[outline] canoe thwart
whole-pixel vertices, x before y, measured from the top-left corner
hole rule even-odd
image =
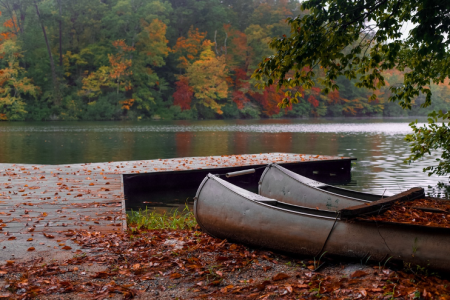
[[[341,218],[353,218],[361,215],[374,214],[378,214],[386,210],[396,202],[410,201],[425,196],[425,193],[423,188],[416,187],[409,190],[389,197],[383,198],[377,201],[372,202],[360,205],[352,206],[341,210]]]
[[[226,177],[228,178],[233,177],[244,175],[255,173],[255,169],[249,169],[245,170],[233,172],[226,173]]]

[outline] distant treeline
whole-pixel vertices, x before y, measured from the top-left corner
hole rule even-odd
[[[0,56],[0,120],[107,120],[257,118],[342,116],[379,116],[422,115],[433,109],[446,109],[448,105],[448,83],[433,87],[433,106],[428,109],[419,109],[423,99],[417,98],[412,111],[403,111],[396,103],[388,103],[389,86],[402,82],[402,73],[395,70],[386,74],[387,86],[376,92],[379,99],[369,102],[371,91],[357,88],[346,78],[337,78],[340,89],[327,95],[321,93],[319,84],[309,90],[294,90],[302,95],[301,102],[287,109],[279,109],[277,105],[287,91],[268,88],[261,90],[255,87],[256,82],[250,77],[262,59],[273,54],[267,43],[274,37],[289,33],[290,29],[285,19],[302,13],[296,0],[70,0],[0,0],[1,17]]]

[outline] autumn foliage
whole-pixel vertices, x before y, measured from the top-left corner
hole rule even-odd
[[[184,110],[192,108],[190,107],[191,103],[194,92],[193,93],[193,88],[189,86],[188,78],[184,76],[180,76],[180,80],[176,82],[176,90],[174,94],[173,93],[174,101],[174,105],[180,106]]]
[[[14,66],[21,68],[15,80],[22,80],[35,86],[36,93],[20,92],[19,102],[5,96],[3,100],[8,103],[0,113],[0,120],[111,120],[249,118],[373,116],[406,114],[387,101],[391,94],[390,89],[402,82],[403,72],[396,69],[383,72],[386,84],[374,92],[377,97],[370,102],[371,91],[356,88],[353,81],[339,77],[335,79],[340,89],[325,93],[321,81],[327,71],[319,66],[304,66],[301,77],[311,71],[319,75],[316,81],[281,89],[267,88],[251,76],[261,60],[275,54],[269,45],[273,38],[291,34],[286,18],[309,13],[300,10],[298,1],[213,1],[207,0],[185,1],[163,0],[134,1],[130,0],[84,1],[57,1],[51,5],[44,1],[0,1],[0,45],[10,41],[14,42],[17,48]],[[430,85],[434,96],[432,109],[447,109],[450,92],[448,81]],[[424,100],[421,95],[414,100],[411,115],[426,115],[428,111],[419,109]],[[0,53],[0,69],[8,75],[11,69],[4,53]],[[285,98],[292,102],[286,109],[280,109],[278,104]],[[285,74],[292,80],[293,74]],[[293,103],[291,99],[298,99],[298,103]]]

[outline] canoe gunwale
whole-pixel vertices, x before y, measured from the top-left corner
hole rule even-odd
[[[272,164],[268,164],[264,170],[258,182],[258,194],[261,195],[261,189],[263,180],[265,176],[269,170]]]
[[[415,187],[405,191],[376,201],[366,204],[357,205],[341,209],[341,211],[343,218],[354,218],[359,216],[379,214],[389,209],[393,204],[398,203],[410,201],[417,199],[421,197],[425,197],[425,193],[423,188]]]
[[[363,203],[370,203],[374,200],[366,200],[345,195],[343,195],[331,192],[325,189],[322,189],[318,186],[325,187],[329,187],[351,193],[356,193],[373,197],[379,197],[380,200],[384,197],[381,195],[373,194],[350,190],[330,185],[321,182],[315,181],[321,185],[314,186],[316,185],[310,185],[296,178],[289,173],[284,170],[289,171],[280,165],[275,163],[271,163],[265,169],[258,184],[258,192],[260,195],[264,176],[269,171],[271,167],[274,167],[285,175],[294,180],[317,191],[328,195],[333,196],[343,197],[347,199],[357,201]],[[299,176],[307,178],[307,177],[291,172]],[[313,181],[315,180],[308,178]]]
[[[202,182],[197,192],[196,198],[194,204],[194,213],[196,216],[196,206],[198,197],[202,189],[208,180],[214,180],[222,186],[247,201],[251,201],[253,203],[266,207],[270,209],[277,210],[293,214],[330,220],[334,220],[336,219],[335,215],[334,217],[323,216],[313,213],[316,211],[325,213],[330,214],[337,215],[337,212],[325,210],[318,210],[313,208],[294,205],[278,201],[274,199],[269,198],[262,196],[271,202],[275,202],[292,207],[297,207],[306,210],[311,211],[311,213],[307,213],[288,209],[275,206],[268,204],[263,201],[259,201],[251,199],[239,193],[238,191],[234,190],[221,182],[222,181],[233,186],[235,186],[218,177],[213,174],[208,174]]]

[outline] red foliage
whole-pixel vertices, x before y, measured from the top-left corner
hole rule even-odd
[[[181,76],[179,81],[175,83],[177,87],[175,93],[173,94],[174,100],[174,105],[176,105],[180,106],[183,110],[190,109],[190,106],[194,92],[192,87],[189,86],[188,78],[184,76]]]
[[[319,94],[321,91],[322,90],[318,87],[312,87],[311,89],[314,93]]]
[[[267,88],[266,88],[262,94],[256,93],[252,94],[251,96],[258,102],[262,105],[264,110],[263,111],[266,115],[271,116],[279,113],[280,112],[280,108],[278,107],[278,103],[280,103],[284,97],[284,95],[282,91],[277,91],[276,89],[273,85]]]
[[[244,103],[249,102],[249,100],[246,95],[246,94],[241,91],[233,91],[232,95],[232,99],[236,104],[239,110],[244,108]]]
[[[235,102],[239,110],[243,108],[245,103],[250,101],[247,96],[241,89],[247,89],[249,88],[248,77],[244,69],[236,69],[235,72],[235,81],[234,83],[235,91],[233,91],[232,96],[233,101]]]
[[[315,108],[319,106],[319,101],[313,96],[315,95],[310,95],[308,98],[308,102],[312,104]]]

